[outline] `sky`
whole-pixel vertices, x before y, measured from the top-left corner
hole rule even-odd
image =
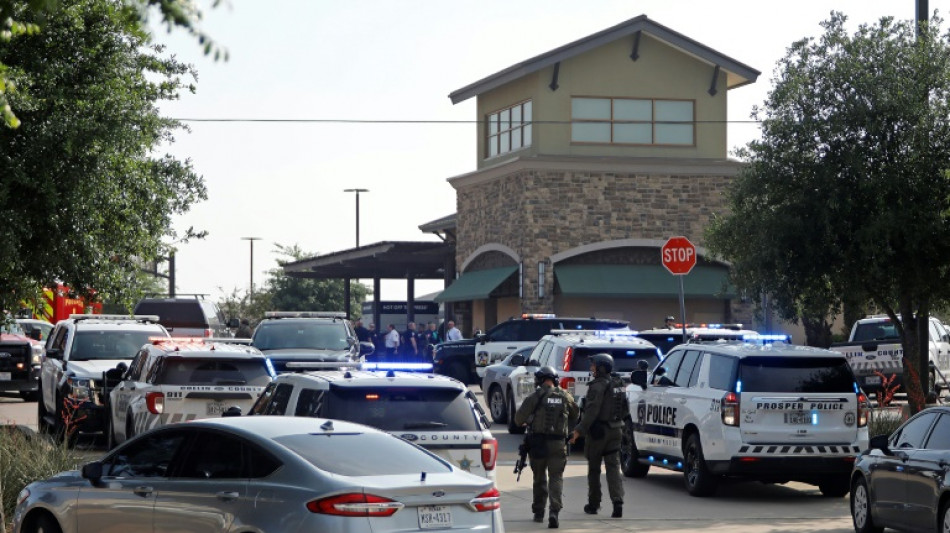
[[[214,10],[205,1],[202,28],[229,52],[228,61],[213,61],[186,32],[155,29],[155,40],[198,71],[197,92],[160,105],[165,115],[184,120],[191,131],[180,131],[163,151],[190,162],[207,184],[209,198],[175,220],[175,229],[207,230],[207,238],[177,245],[177,293],[203,293],[216,300],[236,290],[243,295],[252,281],[259,289],[282,258],[276,245],[295,246],[316,256],[356,246],[356,197],[347,188],[369,189],[360,195],[359,240],[361,246],[383,241],[438,241],[436,235],[421,233],[418,226],[456,212],[456,193],[446,179],[477,169],[475,98],[453,105],[448,97],[451,92],[531,57],[642,15],[761,72],[757,82],[728,92],[728,143],[730,151],[758,137],[758,126],[747,123],[753,108],[766,100],[777,63],[795,40],[822,35],[820,24],[835,9],[849,16],[849,29],[887,17],[914,19],[916,0],[798,0],[794,2],[657,0],[230,0]],[[406,282],[382,280],[380,300],[404,300]],[[303,123],[201,122],[185,119],[309,119],[335,121]],[[418,280],[415,289],[416,297],[443,289],[441,281]],[[950,0],[930,0],[930,11],[950,8]],[[254,237],[253,267],[249,237]]]

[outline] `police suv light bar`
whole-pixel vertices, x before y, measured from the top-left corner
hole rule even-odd
[[[417,371],[431,371],[433,367],[432,363],[411,363],[389,362],[379,362],[377,363],[362,363],[360,366],[361,370],[373,371],[374,370],[394,370]]]
[[[556,314],[550,313],[536,313],[534,314],[526,313],[521,315],[521,319],[539,319],[552,318],[556,318]]]
[[[265,313],[265,318],[324,318],[347,319],[345,312],[336,311],[269,311]]]
[[[159,322],[160,317],[156,315],[130,315],[108,314],[70,314],[68,318],[76,320],[98,320],[121,321],[140,321]]]
[[[742,336],[743,341],[752,342],[761,342],[765,343],[776,342],[781,342],[788,343],[790,340],[790,335],[784,334],[764,334],[750,335],[752,334]]]
[[[288,362],[285,366],[292,369],[309,370],[327,369],[360,368],[361,363],[357,361],[342,361],[340,362]]]

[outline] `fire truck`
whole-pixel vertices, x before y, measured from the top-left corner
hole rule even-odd
[[[32,318],[46,321],[54,324],[61,320],[68,318],[72,314],[102,314],[102,303],[88,303],[84,298],[70,296],[71,290],[59,282],[53,287],[43,288],[42,296],[36,300],[25,300],[21,302],[22,308],[18,318]]]

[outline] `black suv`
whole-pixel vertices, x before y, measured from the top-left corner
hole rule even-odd
[[[435,372],[453,377],[465,383],[475,383],[480,381],[487,366],[502,359],[512,352],[520,348],[533,345],[553,330],[600,330],[623,329],[628,327],[628,323],[622,320],[572,317],[559,317],[548,314],[536,315],[526,314],[518,318],[513,318],[492,327],[485,333],[476,335],[476,339],[464,339],[444,342],[436,346],[433,363]]]
[[[232,336],[229,328],[237,328],[239,324],[237,318],[226,320],[224,315],[215,303],[193,297],[177,297],[175,298],[146,298],[138,302],[134,310],[134,315],[155,315],[159,317],[159,323],[164,326],[172,337],[189,337],[224,338]]]
[[[365,356],[373,352],[373,345],[367,342],[359,343],[356,335],[344,314],[339,312],[289,312],[274,311],[265,313],[265,318],[257,325],[250,344],[270,359],[276,372],[280,373],[324,369],[337,369],[358,362]]]

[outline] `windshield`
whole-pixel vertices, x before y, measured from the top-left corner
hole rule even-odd
[[[341,387],[331,386],[325,417],[360,423],[388,431],[426,430],[443,431],[479,431],[473,410],[463,391],[454,388],[410,387]]]
[[[837,357],[771,357],[748,357],[741,360],[739,367],[739,378],[742,392],[797,393],[855,393],[855,380],[846,359]]]
[[[452,469],[442,460],[397,437],[388,434],[372,433],[338,433],[329,432],[277,437],[274,441],[285,446],[317,467],[324,471],[346,476],[369,476],[448,472]]]
[[[69,357],[73,361],[101,359],[106,360],[132,359],[140,348],[147,343],[150,336],[160,336],[161,332],[153,329],[144,331],[138,330],[104,331],[77,331]]]
[[[341,322],[331,321],[301,320],[278,320],[262,323],[257,329],[254,334],[252,345],[260,350],[301,349],[328,350],[345,350],[349,348],[348,334],[345,325]]]
[[[571,360],[571,371],[590,371],[590,357],[597,354],[606,353],[612,356],[614,363],[613,372],[628,373],[637,369],[637,362],[641,360],[648,362],[650,370],[654,369],[659,362],[659,357],[655,348],[608,348],[576,347]]]
[[[855,329],[853,338],[853,342],[860,342],[890,339],[900,339],[895,323],[889,321],[884,321],[864,323],[858,323]]]
[[[24,331],[18,323],[14,322],[2,322],[2,318],[0,318],[0,332],[7,334],[12,334],[25,335]]]
[[[262,359],[246,360],[211,359],[207,360],[174,358],[164,358],[158,377],[154,382],[170,385],[242,385],[265,387],[271,380],[266,367],[266,361]]]

